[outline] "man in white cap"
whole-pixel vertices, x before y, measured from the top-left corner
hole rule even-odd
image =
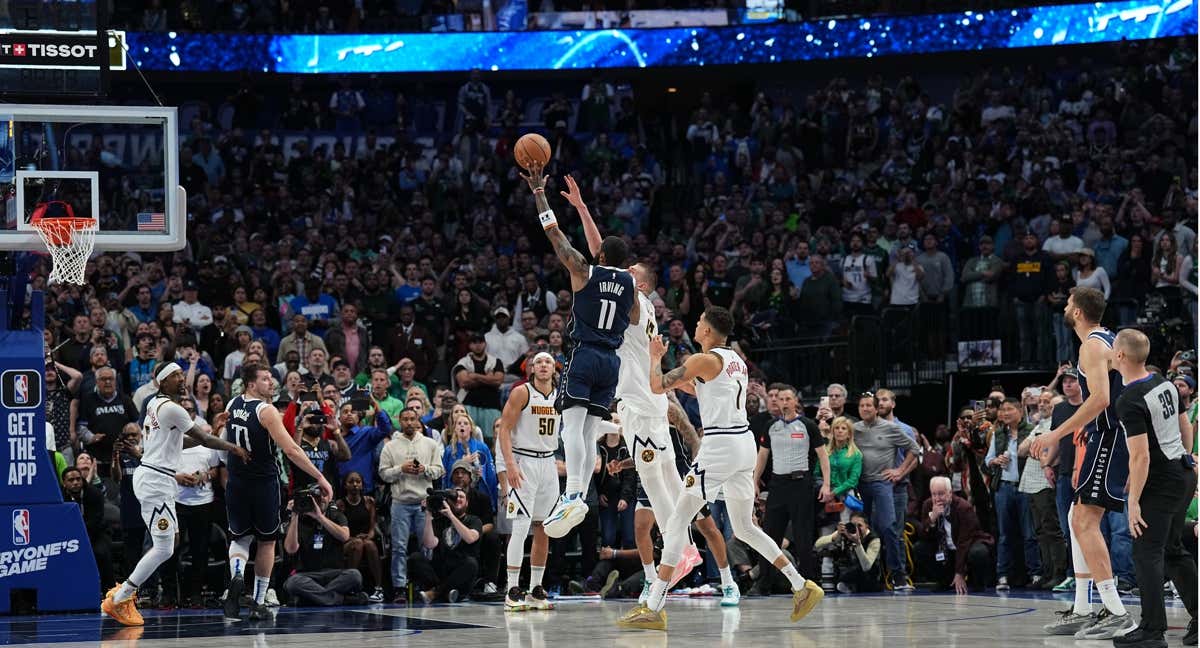
[[[109,591],[101,605],[101,610],[124,626],[143,626],[143,620],[135,605],[137,589],[173,554],[177,522],[175,511],[176,483],[175,477],[183,448],[195,445],[228,452],[245,460],[249,459],[249,452],[197,427],[179,402],[186,395],[185,374],[178,364],[171,362],[160,368],[155,375],[159,388],[158,394],[148,403],[142,431],[143,443],[142,460],[133,477],[134,493],[140,505],[143,518],[152,538],[152,545],[123,583]],[[214,419],[213,428],[224,427],[226,417],[222,414]]]

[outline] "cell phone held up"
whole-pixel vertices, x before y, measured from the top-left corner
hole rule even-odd
[[[353,410],[357,412],[366,412],[370,410],[372,406],[372,402],[368,391],[364,390],[355,390],[349,401]]]

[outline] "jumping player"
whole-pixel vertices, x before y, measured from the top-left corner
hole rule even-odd
[[[509,486],[506,513],[512,524],[512,533],[507,546],[508,592],[505,601],[505,610],[515,611],[527,609],[546,610],[553,609],[542,584],[548,555],[549,541],[542,524],[559,499],[559,484],[555,456],[559,441],[557,434],[560,417],[555,408],[556,388],[554,383],[555,361],[549,353],[539,351],[531,361],[532,380],[513,389],[503,411],[496,436]],[[525,542],[532,526],[534,535],[530,556],[530,591],[526,595],[519,585]]]
[[[650,345],[651,364],[650,383],[653,393],[662,393],[693,382],[705,432],[699,453],[684,481],[684,489],[676,503],[674,512],[664,531],[664,546],[660,569],[645,606],[638,606],[619,621],[623,627],[666,630],[666,616],[663,610],[668,584],[687,538],[687,527],[706,502],[715,501],[722,490],[727,505],[734,534],[771,561],[790,581],[793,591],[792,622],[799,621],[823,599],[823,592],[817,584],[803,578],[775,542],[753,522],[754,487],[753,474],[757,451],[745,411],[748,382],[747,368],[744,361],[725,344],[733,326],[733,316],[723,307],[710,307],[705,310],[697,324],[694,339],[702,346],[702,353],[692,355],[680,366],[665,375],[661,373],[661,360],[667,349],[659,336]]]
[[[589,265],[581,254],[573,248],[560,228],[545,196],[546,176],[541,176],[542,166],[534,163],[522,177],[532,190],[540,221],[560,261],[569,272],[574,297],[569,335],[572,346],[558,393],[557,409],[562,413],[562,437],[567,471],[566,488],[559,502],[543,523],[544,532],[551,538],[561,538],[582,521],[589,511],[583,496],[597,456],[597,424],[606,416],[615,392],[621,362],[614,351],[621,346],[625,329],[640,317],[633,279],[623,267],[629,255],[628,246],[623,239],[611,236],[602,241],[596,265]]]
[[[198,428],[179,402],[186,394],[184,372],[178,364],[171,362],[158,370],[155,376],[160,391],[148,402],[142,432],[143,455],[140,465],[133,474],[133,489],[152,540],[152,546],[143,556],[123,584],[112,588],[101,603],[101,610],[125,626],[141,626],[144,622],[136,607],[136,591],[160,566],[173,555],[177,524],[175,501],[178,486],[175,477],[183,448],[198,445],[228,452],[242,460],[251,460],[248,450],[234,446]],[[219,428],[225,423],[224,415],[214,418],[214,425]]]
[[[625,442],[656,519],[665,524],[672,515],[675,501],[682,489],[682,480],[676,468],[668,421],[668,400],[666,395],[652,393],[647,382],[650,361],[649,341],[659,334],[654,305],[649,296],[656,287],[655,270],[643,264],[635,264],[628,269],[635,282],[641,318],[632,319],[624,332],[624,339],[617,351],[620,362],[620,371],[616,388],[617,408]],[[576,210],[580,216],[590,252],[594,255],[600,254],[603,240],[575,180],[569,175],[564,178],[569,191],[560,192]],[[670,588],[703,562],[695,545],[688,543],[675,570]],[[722,572],[722,587],[728,604],[736,604],[736,588],[726,567]],[[647,576],[642,595],[644,601],[657,570],[651,561],[642,565]],[[640,554],[652,556],[650,548],[639,547]]]
[[[1076,580],[1075,604],[1071,610],[1060,613],[1056,621],[1043,627],[1048,633],[1057,635],[1072,634],[1078,639],[1111,639],[1135,628],[1136,624],[1125,608],[1116,589],[1107,548],[1100,530],[1100,522],[1106,511],[1125,511],[1125,489],[1129,468],[1125,433],[1118,420],[1115,406],[1123,385],[1120,375],[1113,367],[1114,333],[1098,325],[1107,306],[1103,294],[1092,288],[1078,287],[1071,290],[1064,312],[1064,323],[1074,330],[1081,341],[1078,369],[1080,387],[1085,400],[1074,414],[1056,429],[1035,439],[1030,446],[1031,456],[1045,457],[1058,441],[1075,430],[1086,426],[1087,446],[1074,494],[1075,500],[1068,515],[1071,531],[1072,556]],[[1089,595],[1093,579],[1104,607],[1098,615],[1093,615]]]
[[[240,619],[240,596],[244,587],[244,568],[248,561],[252,535],[257,539],[253,600],[249,609],[249,619],[254,620],[270,618],[264,602],[274,562],[276,540],[281,536],[279,470],[275,459],[278,446],[290,462],[313,478],[327,500],[332,498],[332,487],[284,427],[279,413],[271,403],[273,380],[268,367],[251,363],[241,367],[245,393],[231,400],[227,408],[228,420],[225,437],[238,447],[251,451],[249,459],[231,458],[228,464],[228,480],[226,486],[226,500],[229,528],[232,539],[229,550],[230,581],[224,602],[225,618]]]

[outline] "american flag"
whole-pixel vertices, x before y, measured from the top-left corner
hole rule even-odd
[[[165,231],[165,217],[164,213],[137,213],[137,231]]]

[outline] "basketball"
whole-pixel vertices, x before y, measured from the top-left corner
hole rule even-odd
[[[531,164],[535,162],[543,166],[547,164],[551,155],[551,150],[548,141],[540,135],[535,133],[527,133],[519,138],[514,147],[514,157],[518,165],[528,170]]]

